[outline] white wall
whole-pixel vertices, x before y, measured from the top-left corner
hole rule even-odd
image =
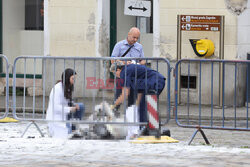
[[[43,47],[44,35],[43,31],[24,30],[23,30],[20,30],[20,55],[38,55],[42,56],[43,54]]]
[[[233,15],[226,7],[224,0],[198,0],[200,1],[194,0],[175,0],[177,1],[169,0],[159,0],[160,22],[160,43],[159,47],[161,56],[174,60],[176,60],[177,50],[176,43],[177,45],[177,15],[221,15],[225,16],[225,38],[224,55],[225,59],[235,59],[237,51],[237,16]],[[189,40],[184,40],[186,41],[182,41],[182,47],[183,51],[187,56],[188,57],[194,54],[191,46]],[[186,37],[186,39],[196,37],[206,37],[209,33],[204,31],[198,32],[193,31],[189,33],[185,32],[183,33]],[[217,46],[214,52],[218,53],[219,48]],[[218,42],[216,40],[214,45],[218,46]],[[211,36],[212,39],[215,39],[215,36]]]
[[[110,1],[108,0],[98,0],[98,5],[97,3],[98,9],[97,16],[96,21],[97,19],[96,30],[97,28],[96,35],[96,56],[99,57],[108,57],[109,55],[109,51],[110,33],[110,13],[109,15],[110,7]]]
[[[25,0],[3,0],[3,52],[7,57],[10,63],[13,64],[14,60],[20,53],[20,33],[19,35],[20,30],[24,30],[25,18]]]
[[[238,15],[238,56],[237,54],[238,59],[243,59],[243,60],[247,59],[246,57],[248,52],[250,55],[250,1],[248,1],[247,8],[239,17]]]
[[[25,28],[25,0],[3,0],[3,52],[7,57],[10,64],[14,64],[14,59],[19,56],[26,55],[32,56],[39,55],[43,55],[43,31],[28,31],[24,30]],[[24,73],[24,66],[17,65],[17,73]],[[26,73],[29,74],[33,74],[34,68],[30,66],[27,66]],[[41,74],[42,69],[41,68],[41,64],[37,64],[36,67],[36,74]]]

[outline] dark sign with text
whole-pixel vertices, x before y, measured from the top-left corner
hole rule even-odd
[[[188,31],[220,31],[220,24],[221,18],[220,16],[202,15],[181,15],[180,19],[181,25],[181,30]]]

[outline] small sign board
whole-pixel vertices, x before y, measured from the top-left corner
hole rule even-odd
[[[124,10],[124,14],[126,15],[139,16],[150,17],[151,15],[151,1],[147,1],[131,0],[125,0]]]
[[[204,15],[181,15],[181,23],[187,22],[196,23],[216,23],[220,24],[220,16]]]
[[[220,24],[212,24],[196,23],[181,23],[181,30],[194,31],[219,31],[220,29]]]
[[[180,22],[181,30],[192,31],[220,31],[220,28],[221,16],[207,15],[181,15],[180,20]]]

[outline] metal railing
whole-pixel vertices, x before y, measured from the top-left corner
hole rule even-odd
[[[85,105],[85,111],[86,115],[95,114],[95,106],[105,101],[112,105],[114,99],[113,95],[116,88],[116,76],[114,79],[110,79],[110,73],[109,69],[111,60],[121,60],[125,62],[132,60],[131,58],[112,58],[90,57],[62,57],[40,56],[22,56],[15,59],[13,67],[13,117],[18,120],[22,121],[31,121],[22,136],[23,136],[30,125],[33,124],[40,130],[35,122],[40,121],[46,121],[46,111],[48,104],[48,95],[52,88],[61,78],[62,72],[67,68],[72,68],[77,74],[77,78],[75,84],[75,90],[73,93],[73,99],[77,102],[83,102]],[[158,104],[160,112],[164,118],[161,124],[167,124],[170,118],[170,74],[171,68],[168,60],[163,58],[144,58],[147,64],[151,64],[151,68],[159,72],[165,76],[166,80],[166,85],[161,96]],[[86,119],[80,120],[61,120],[59,121],[83,124],[110,124],[133,125],[146,125],[148,122],[127,122],[125,117],[122,117],[124,121],[120,122],[112,121],[106,121],[105,119],[95,120],[90,120]],[[18,84],[17,70],[23,69],[23,78],[22,85]],[[23,96],[17,96],[17,88],[21,87],[23,91]],[[122,108],[125,116],[127,100],[125,100]],[[137,62],[143,59],[136,58],[132,58]],[[52,120],[56,122],[59,120]]]
[[[197,128],[189,143],[190,144],[199,130],[208,145],[209,143],[202,129],[238,130],[239,131],[250,131],[249,124],[249,119],[248,102],[246,102],[246,107],[241,107],[245,105],[244,95],[248,100],[249,85],[250,84],[248,70],[250,63],[250,61],[217,60],[199,59],[182,59],[176,63],[175,70],[175,117],[177,125],[186,128]]]
[[[51,121],[46,120],[46,112],[49,100],[48,95],[53,87],[61,77],[63,71],[67,68],[71,68],[77,72],[77,77],[73,94],[73,99],[77,102],[84,102],[86,110],[86,115],[83,120],[52,120],[52,122],[57,122],[87,124],[115,124],[124,126],[133,125],[147,125],[149,122],[127,122],[125,115],[128,102],[126,97],[122,107],[120,107],[120,113],[123,113],[122,121],[116,121],[104,119],[105,113],[101,113],[101,118],[97,116],[95,106],[105,101],[109,104],[114,103],[114,93],[116,90],[116,83],[117,79],[115,75],[112,76],[109,70],[111,60],[120,60],[126,62],[133,60],[139,62],[140,58],[118,58],[74,57],[27,56],[15,58],[13,69],[13,92],[12,103],[13,117],[18,120],[23,121],[31,121],[22,135],[23,136],[32,123],[36,126],[43,137],[43,134],[36,122],[41,121]],[[219,60],[197,59],[182,59],[177,62],[174,69],[175,83],[175,96],[174,100],[175,104],[174,109],[175,119],[178,126],[188,128],[197,128],[189,142],[190,145],[198,131],[201,133],[207,144],[210,144],[202,129],[250,131],[249,124],[249,113],[248,109],[249,89],[249,75],[250,61]],[[165,76],[166,80],[166,85],[160,97],[157,105],[161,120],[161,125],[167,124],[170,119],[170,112],[171,108],[170,103],[170,77],[171,69],[169,61],[163,58],[144,58],[151,69],[159,72]],[[5,61],[6,72],[5,77],[6,82],[5,111],[0,118],[4,118],[8,116],[9,108],[9,64],[7,59],[4,55],[0,55]],[[87,115],[95,115],[92,120],[86,118]],[[17,69],[22,72],[17,75]],[[18,94],[22,91],[22,95]],[[134,97],[138,95],[134,94]]]
[[[6,89],[4,90],[2,90],[5,95],[4,106],[5,106],[5,110],[2,114],[2,112],[0,112],[0,119],[2,119],[8,116],[9,110],[9,63],[7,57],[4,55],[0,54],[0,59],[2,59],[2,62],[5,62],[1,65],[4,67],[5,65],[5,73],[1,73],[6,76],[1,77],[3,81],[4,82],[1,82],[6,84],[2,85],[2,89]]]

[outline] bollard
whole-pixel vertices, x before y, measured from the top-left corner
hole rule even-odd
[[[146,95],[147,103],[148,119],[148,125],[149,131],[149,135],[153,135],[154,136],[158,139],[160,138],[160,128],[159,117],[157,109],[157,99],[158,99],[156,94],[149,94],[151,95]]]

